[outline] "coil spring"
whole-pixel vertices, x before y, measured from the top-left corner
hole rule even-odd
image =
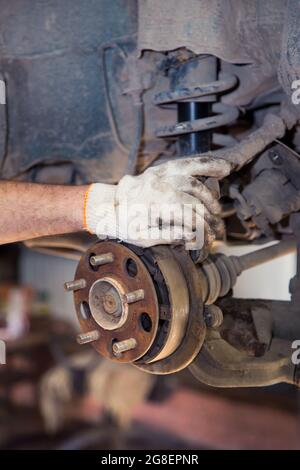
[[[156,136],[161,138],[178,136],[195,132],[211,130],[221,126],[227,125],[235,121],[239,114],[238,108],[218,102],[213,104],[212,111],[217,114],[208,117],[177,123],[172,125],[164,126],[156,130]],[[180,87],[173,91],[164,91],[155,95],[154,100],[154,104],[159,106],[186,101],[196,100],[198,98],[218,94],[227,91],[235,86],[238,79],[234,76],[224,74],[221,78],[213,82],[194,87]]]

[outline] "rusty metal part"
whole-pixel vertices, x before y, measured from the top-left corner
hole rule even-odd
[[[292,342],[295,338],[300,338],[300,319],[297,311],[294,310],[290,301],[282,301],[259,299],[260,300],[246,299],[238,299],[229,297],[225,297],[218,300],[218,304],[224,313],[224,322],[222,326],[221,333],[223,337],[223,327],[227,329],[227,320],[228,316],[232,317],[232,322],[236,322],[237,320],[241,320],[243,324],[242,327],[244,332],[246,323],[250,324],[247,318],[250,314],[253,316],[253,311],[259,310],[259,314],[261,318],[266,316],[263,312],[268,312],[268,313],[272,320],[271,335],[283,339],[287,339]],[[258,340],[258,334],[254,339]],[[225,340],[229,339],[227,334]],[[266,329],[267,324],[264,328]]]
[[[133,349],[137,346],[137,342],[135,338],[129,338],[129,339],[118,342],[115,342],[113,345],[113,350],[114,354],[118,356],[119,355],[125,352]]]
[[[138,321],[146,333],[152,331],[157,334],[153,343],[142,355],[143,362],[150,362],[171,354],[180,344],[184,336],[189,310],[189,298],[187,285],[180,266],[172,254],[172,250],[167,247],[162,248],[164,253],[154,253],[153,249],[144,250],[121,244],[116,244],[120,247],[118,256],[114,253],[115,262],[106,267],[102,265],[97,269],[89,264],[89,270],[84,275],[89,277],[91,272],[97,272],[103,275],[94,281],[88,278],[88,298],[82,299],[80,304],[76,301],[77,311],[84,322],[90,319],[94,320],[100,328],[113,332],[111,349],[115,343],[124,340],[118,336],[120,332],[130,322]],[[120,278],[116,270],[116,262],[125,269],[126,275],[130,280],[138,277],[138,263],[152,275],[151,283],[152,288],[158,295],[162,304],[159,309],[154,330],[152,318],[148,314],[147,307],[142,309],[147,293],[147,289],[129,289]],[[142,310],[139,318],[131,319],[130,308],[134,305]],[[134,347],[134,355],[137,349],[141,349],[140,339],[128,329],[137,342],[138,347]],[[84,258],[94,256],[92,247]],[[106,246],[115,242],[103,242],[96,245]],[[114,357],[123,360],[125,353],[122,357],[118,355]],[[145,285],[140,278],[140,285]],[[132,337],[127,334],[126,339]],[[136,359],[127,359],[131,362]],[[158,315],[160,320],[158,325]],[[122,247],[125,251],[121,252]],[[81,265],[85,262],[81,261]]]
[[[170,322],[167,337],[164,345],[162,349],[159,353],[153,360],[160,360],[172,354],[179,346],[185,334],[189,312],[189,294],[187,285],[181,269],[174,257],[172,250],[164,247],[154,247],[152,250],[158,266],[162,274],[168,290],[170,306]]]
[[[217,328],[221,326],[223,322],[223,313],[221,309],[216,305],[206,305],[204,309],[204,319],[207,326],[208,327],[213,328]]]
[[[111,263],[114,261],[114,257],[112,253],[104,253],[106,254],[95,256],[91,256],[90,261],[90,262],[93,267],[100,266],[104,264]]]
[[[125,294],[125,299],[128,304],[134,303],[144,299],[145,293],[143,289],[138,289],[138,290]]]
[[[281,302],[262,300],[236,299],[227,297],[217,302],[224,313],[224,320],[220,330],[209,329],[202,349],[190,368],[193,375],[202,382],[215,387],[237,387],[266,386],[281,382],[296,383],[296,368],[291,359],[291,347],[293,339],[299,334],[293,328],[283,333],[282,327],[279,328],[278,322],[294,324],[291,309],[288,302]]]
[[[274,350],[275,341],[271,342],[272,334],[272,322],[268,316],[264,316],[269,330],[261,332],[266,334],[255,339],[256,350],[249,356],[247,348],[237,346],[224,336],[228,327],[228,318],[227,311],[224,319],[220,308],[214,304],[206,305],[203,313],[203,304],[214,300],[222,294],[226,294],[233,285],[241,271],[291,250],[294,246],[294,241],[282,242],[276,246],[264,248],[252,254],[240,257],[212,256],[200,266],[195,264],[186,250],[182,247],[160,246],[144,249],[111,241],[99,242],[88,250],[81,260],[75,278],[86,279],[86,288],[74,292],[77,314],[82,328],[97,351],[114,361],[129,362],[141,370],[154,374],[169,374],[179,371],[193,363],[192,368],[193,372],[198,378],[203,376],[202,381],[222,386],[229,386],[240,383],[244,386],[257,383],[275,383],[283,376],[285,381],[291,382],[291,369],[288,365],[286,357],[279,357],[279,352]],[[112,253],[114,262],[98,266],[92,266],[90,262],[91,256],[101,256],[106,253]],[[255,311],[256,317],[252,319],[250,327],[256,332],[255,318],[261,326],[262,319],[261,311]],[[96,331],[100,337],[95,340],[88,335]],[[250,370],[249,377],[243,377],[243,370]],[[268,369],[264,378],[263,374],[264,368]],[[272,354],[267,350],[272,347]],[[206,336],[206,325],[209,329]]]
[[[195,378],[208,385],[216,387],[242,387],[265,386],[275,384],[280,382],[295,383],[295,367],[292,363],[291,358],[291,345],[289,341],[274,339],[269,350],[262,357],[250,357],[246,354],[237,350],[219,336],[221,335],[214,329],[207,337],[199,354],[195,360],[190,366],[189,369]]]
[[[87,288],[74,292],[74,297],[77,315],[83,332],[99,329],[101,340],[93,342],[93,347],[102,355],[112,360],[120,362],[133,362],[143,356],[150,348],[155,338],[158,326],[159,314],[157,295],[150,275],[144,264],[134,252],[124,245],[112,241],[98,242],[86,252],[79,263],[76,274],[76,278],[84,278],[87,283]],[[137,340],[137,347],[123,353],[120,357],[116,357],[113,352],[113,344],[133,337]],[[114,257],[114,262],[96,267],[91,266],[90,261],[91,256],[100,256],[106,253],[112,253]],[[125,301],[125,294],[139,290],[142,286],[144,291],[144,298],[136,302],[129,304]],[[143,319],[146,314],[150,328],[143,327]],[[107,325],[111,325],[115,320],[118,325],[116,329],[107,329]],[[103,287],[108,289],[108,297],[103,296]],[[101,285],[100,281],[106,282],[110,285]]]
[[[100,334],[98,330],[95,330],[87,332],[78,334],[77,337],[77,341],[80,345],[90,343],[96,341],[100,338]]]
[[[125,289],[123,285],[112,276],[106,276],[95,281],[90,288],[89,293],[89,305],[91,314],[99,326],[107,330],[115,330],[121,327],[126,322],[128,315],[128,306],[125,297]]]
[[[234,299],[230,297],[218,300],[218,305],[224,313],[224,319],[219,331],[222,338],[233,347],[249,356],[254,356],[258,357],[264,355],[270,345],[274,332],[273,328],[274,324],[271,312],[269,307],[259,300],[252,300],[249,302],[244,302],[244,299]]]
[[[182,247],[172,250],[174,257],[180,265],[186,281],[189,286],[189,299],[190,305],[188,321],[184,337],[179,347],[170,355],[158,361],[149,364],[133,363],[139,369],[149,373],[161,375],[174,373],[184,369],[193,361],[201,349],[206,333],[206,329],[203,314],[203,308],[201,287],[197,270],[192,260],[184,249]],[[165,249],[170,250],[170,248],[164,247],[159,247],[159,249]]]
[[[64,287],[66,291],[73,291],[81,289],[84,289],[86,286],[86,280],[84,279],[76,279],[74,280],[65,282]]]

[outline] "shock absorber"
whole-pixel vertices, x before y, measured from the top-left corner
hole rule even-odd
[[[237,108],[217,102],[218,95],[234,87],[237,81],[235,76],[224,75],[217,80],[217,60],[215,56],[204,55],[194,57],[182,62],[173,63],[168,70],[170,79],[170,90],[160,92],[154,96],[154,104],[162,106],[176,103],[177,107],[178,122],[174,124],[165,126],[157,129],[156,136],[162,138],[178,138],[178,155],[183,156],[188,156],[200,154],[211,150],[212,136],[213,129],[232,123],[237,119],[239,113]]]

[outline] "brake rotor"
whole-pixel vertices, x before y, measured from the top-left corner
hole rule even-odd
[[[121,243],[106,241],[96,244],[88,250],[79,263],[76,273],[76,279],[84,279],[84,287],[75,291],[74,296],[77,315],[83,332],[99,331],[99,338],[92,343],[95,349],[102,355],[114,361],[123,362],[133,362],[145,355],[153,343],[157,332],[159,317],[159,310],[156,292],[150,275],[145,265],[135,253]],[[114,353],[113,345],[130,339],[134,339],[134,347],[119,354]]]
[[[162,375],[178,372],[189,366],[198,354],[203,344],[206,333],[206,328],[203,315],[203,295],[201,283],[199,283],[199,278],[197,269],[186,251],[182,247],[171,251],[174,257],[177,261],[182,271],[189,293],[189,313],[182,340],[176,349],[170,355],[166,356],[159,360],[149,363],[144,363],[141,361],[135,362],[134,365],[145,372],[153,374]],[[155,248],[156,252],[163,253],[167,248],[161,246]]]
[[[189,314],[189,294],[187,285],[181,268],[174,255],[174,251],[170,247],[162,246],[158,246],[145,250],[140,253],[141,259],[143,259],[152,275],[160,303],[160,318],[157,336],[153,345],[148,353],[137,362],[147,364],[162,360],[172,354],[180,345],[185,335]]]

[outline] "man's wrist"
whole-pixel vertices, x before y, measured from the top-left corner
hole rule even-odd
[[[115,198],[116,186],[114,185],[99,183],[93,183],[86,190],[84,197],[83,222],[84,229],[92,233],[97,233],[97,235],[109,235],[113,226],[115,225]]]

